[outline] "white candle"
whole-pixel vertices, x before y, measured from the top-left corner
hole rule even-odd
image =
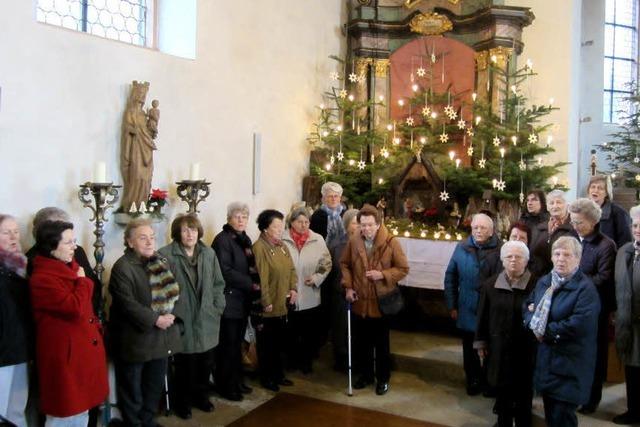
[[[106,173],[106,163],[104,162],[97,162],[95,166],[93,180],[93,182],[99,183],[103,183],[107,182]]]
[[[201,163],[197,162],[196,163],[192,163],[190,169],[190,180],[195,181],[200,180],[200,164]]]
[[[144,201],[141,202],[139,207],[138,212],[143,214],[147,212],[147,209]]]
[[[135,202],[132,202],[129,212],[132,213],[137,213],[137,210]]]

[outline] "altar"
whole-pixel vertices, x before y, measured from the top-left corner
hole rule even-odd
[[[399,285],[427,289],[440,290],[444,290],[444,278],[446,269],[458,241],[442,241],[397,237],[400,244],[407,257],[409,266],[409,272],[407,276],[399,282]]]

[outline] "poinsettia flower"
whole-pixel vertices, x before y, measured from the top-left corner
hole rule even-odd
[[[155,199],[164,200],[166,199],[168,195],[168,191],[163,190],[159,189],[152,189],[150,197],[151,199]]]

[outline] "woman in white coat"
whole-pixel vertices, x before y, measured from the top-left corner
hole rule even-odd
[[[298,279],[297,286],[298,296],[295,306],[291,306],[288,318],[288,365],[292,368],[298,368],[305,374],[312,372],[312,360],[318,349],[320,330],[320,310],[321,296],[320,287],[330,271],[332,266],[331,257],[323,237],[309,229],[309,213],[305,207],[300,207],[292,209],[287,220],[288,227],[283,236],[283,242],[287,245],[296,269]]]

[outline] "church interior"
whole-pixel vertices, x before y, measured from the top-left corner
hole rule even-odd
[[[103,289],[100,303],[107,320],[113,265],[124,255],[127,224],[142,217],[151,221],[158,249],[172,242],[172,220],[184,213],[196,214],[203,227],[198,237],[208,248],[230,218],[229,203],[242,202],[247,208],[246,233],[255,243],[263,230],[256,221],[260,212],[272,208],[287,215],[295,206],[320,207],[324,182],[341,183],[344,207],[360,209],[365,202],[375,207],[409,259],[410,273],[399,283],[406,304],[403,312],[391,321],[390,346],[392,373],[386,394],[367,388],[350,391],[346,370],[334,368],[329,343],[320,349],[312,373],[288,372],[294,385],[277,392],[263,388],[255,374],[246,375],[253,392],[236,402],[211,393],[212,413],[194,409],[186,420],[175,415],[163,396],[156,425],[171,426],[485,426],[497,425],[493,395],[468,395],[463,367],[463,348],[444,301],[445,271],[456,245],[472,234],[472,214],[485,211],[493,213],[496,233],[504,239],[522,211],[531,188],[563,191],[568,202],[586,196],[593,175],[606,175],[611,199],[627,211],[638,203],[640,142],[637,117],[638,0],[273,0],[251,1],[193,0],[35,0],[1,2],[0,75],[0,168],[4,182],[0,195],[0,213],[15,217],[24,251],[36,244],[34,215],[43,207],[59,207],[70,216],[77,244],[83,247]],[[606,379],[597,411],[576,415],[581,426],[606,426],[627,407],[624,371],[611,336]],[[109,366],[109,396],[100,407],[95,425],[119,425],[114,371]],[[532,426],[546,426],[543,398],[533,397]]]

